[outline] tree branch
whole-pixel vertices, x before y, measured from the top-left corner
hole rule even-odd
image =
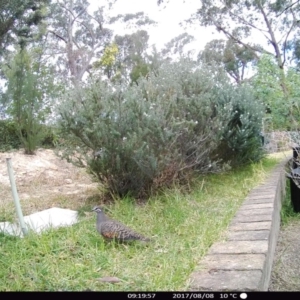
[[[248,44],[243,42],[239,39],[237,38],[229,32],[224,28],[219,25],[216,24],[215,27],[216,25],[217,30],[222,31],[225,35],[239,44],[243,45],[245,47],[250,50],[254,51],[255,56],[258,58],[257,54],[255,54],[257,52],[263,53],[262,52],[272,55],[274,55],[273,54],[265,50],[261,50],[256,47],[253,47]]]
[[[278,44],[276,40],[275,35],[272,29],[271,25],[267,16],[260,2],[258,2],[258,7],[260,10],[264,18],[264,20],[268,29],[269,33],[271,37],[271,41],[270,41],[273,46],[273,47],[275,51],[277,63],[280,68],[283,68],[283,64],[282,60],[281,55]]]
[[[229,12],[229,14],[235,17],[240,20],[240,21],[248,26],[258,30],[262,32],[268,32],[268,30],[262,29],[257,27],[252,23],[249,22],[243,18],[231,12]]]
[[[285,40],[283,44],[283,55],[284,57],[283,62],[283,66],[286,61],[286,53],[287,41],[288,37],[290,34],[295,24],[295,23],[294,21],[288,32],[286,36]]]
[[[49,33],[51,33],[63,41],[64,41],[67,45],[68,41],[60,35],[55,32],[51,30],[48,30]]]
[[[280,14],[276,15],[276,17],[278,17],[282,14],[287,10],[296,4],[299,3],[299,0],[298,0],[294,2],[290,5],[285,8]]]

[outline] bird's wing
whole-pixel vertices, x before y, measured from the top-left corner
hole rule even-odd
[[[113,220],[105,222],[101,225],[101,233],[105,238],[112,239],[116,238],[117,239],[126,239],[124,240],[131,239],[137,239],[142,238],[144,237],[140,235],[133,230],[123,224]]]

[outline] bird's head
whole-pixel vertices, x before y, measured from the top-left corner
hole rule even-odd
[[[97,222],[99,223],[110,220],[109,217],[106,216],[101,208],[97,206],[96,206],[91,210],[94,211],[97,213]]]
[[[101,213],[102,211],[100,207],[96,206],[91,210],[94,211],[97,213]]]

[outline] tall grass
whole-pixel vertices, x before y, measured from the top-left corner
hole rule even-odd
[[[294,221],[300,220],[300,213],[295,212],[292,204],[291,195],[290,183],[290,179],[287,179],[286,186],[286,193],[285,198],[282,205],[281,214],[281,225],[284,227]]]

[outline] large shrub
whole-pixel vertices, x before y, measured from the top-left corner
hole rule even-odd
[[[0,152],[5,152],[14,149],[20,149],[23,145],[20,139],[19,131],[18,126],[13,120],[9,119],[0,120]],[[51,127],[52,126],[42,124],[40,128],[41,133],[43,137],[38,145],[39,147],[48,148],[54,148],[57,143],[58,137],[56,133],[55,128]],[[23,132],[23,136],[27,133]]]
[[[0,151],[7,151],[13,149],[17,149],[21,146],[21,142],[19,138],[17,127],[15,123],[13,121],[9,120],[0,120]]]
[[[218,95],[217,100],[220,107],[229,112],[229,117],[222,129],[221,142],[215,152],[218,158],[221,158],[223,162],[229,162],[231,166],[235,166],[258,161],[263,157],[264,153],[262,146],[262,119],[264,115],[263,103],[258,102],[255,98],[253,91],[250,86],[245,84],[232,87],[233,86],[225,86],[221,89],[218,90]]]
[[[184,179],[191,170],[196,170],[201,173],[218,171],[222,167],[217,150],[223,138],[233,138],[226,135],[228,127],[237,128],[230,124],[233,117],[232,112],[235,106],[235,96],[240,92],[227,82],[226,77],[204,66],[198,67],[187,61],[182,61],[178,63],[165,64],[155,73],[149,74],[147,78],[140,78],[138,83],[126,88],[119,85],[111,86],[100,81],[92,82],[82,90],[71,91],[66,97],[59,109],[61,117],[59,122],[64,138],[64,149],[62,156],[81,166],[85,165],[100,181],[106,183],[111,192],[116,193],[122,196],[129,193],[135,196],[143,196],[148,194],[152,188],[167,184],[179,179]],[[233,136],[238,136],[238,128]],[[246,113],[246,106],[242,106]]]

